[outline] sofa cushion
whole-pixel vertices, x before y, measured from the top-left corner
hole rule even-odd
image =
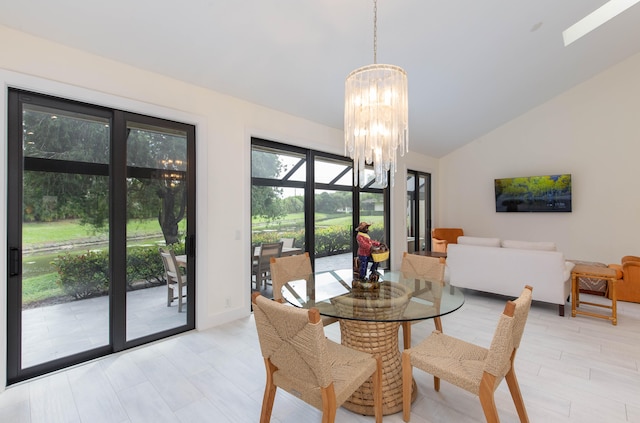
[[[466,236],[462,236],[458,238],[458,244],[469,245],[483,246],[494,247],[501,247],[501,242],[499,238],[476,237]]]
[[[531,250],[556,251],[558,251],[554,242],[532,242],[528,241],[506,240],[502,240],[502,248],[511,248]]]

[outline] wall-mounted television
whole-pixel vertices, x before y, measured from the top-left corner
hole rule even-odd
[[[556,175],[535,176],[495,179],[495,190],[496,212],[572,212],[572,185],[571,174],[560,174]]]

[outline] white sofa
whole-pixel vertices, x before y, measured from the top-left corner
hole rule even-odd
[[[450,284],[457,287],[466,288],[513,297],[517,297],[525,285],[533,286],[533,300],[558,304],[560,316],[564,316],[564,305],[570,293],[570,280],[573,263],[566,261],[562,252],[557,251],[554,243],[546,242],[504,241],[497,238],[458,237],[458,244],[448,245],[446,262]]]

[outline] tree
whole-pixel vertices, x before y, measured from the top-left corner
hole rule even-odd
[[[263,186],[253,185],[251,192],[251,217],[261,217],[273,221],[280,217],[284,216],[287,212],[281,198],[282,190],[276,187],[270,186]],[[277,154],[267,151],[259,150],[255,148],[252,151],[252,177],[267,178],[277,179],[284,168]]]
[[[300,213],[304,211],[304,196],[291,196],[283,199],[283,204],[285,209],[285,213],[290,214],[296,213]]]
[[[108,119],[25,105],[23,116],[24,139],[23,144],[25,157],[60,161],[65,167],[64,172],[24,171],[24,221],[47,221],[76,218],[96,231],[106,231],[109,219],[109,195],[108,174],[95,165],[90,172],[74,173],[74,169],[86,168],[85,163],[109,164],[111,141]],[[185,217],[187,191],[186,187],[187,151],[186,134],[163,128],[130,126],[128,130],[127,145],[127,171],[136,175],[127,178],[127,218],[157,218],[166,242],[170,245],[179,241],[178,224]]]
[[[140,197],[134,210],[143,216],[153,213],[157,213],[158,221],[167,245],[178,243],[180,239],[178,223],[183,220],[186,212],[187,190],[186,172],[187,158],[186,149],[187,145],[185,136],[179,134],[175,135],[160,131],[151,130],[147,128],[143,129],[130,128],[128,136],[128,165],[144,170],[149,169],[156,170],[148,177],[138,177],[136,182],[131,185],[137,185],[138,189],[128,194],[130,198],[136,194]],[[149,199],[152,191],[160,201],[145,202]]]
[[[68,163],[88,163],[107,164],[109,160],[109,130],[106,120],[93,119],[77,114],[66,114],[62,111],[49,109],[43,110],[35,106],[25,105],[23,116],[23,154],[25,158],[43,159],[57,161],[64,164],[66,172],[53,172],[33,171],[26,167],[23,177],[23,215],[25,221],[50,221],[72,218],[80,218],[85,223],[94,225],[95,229],[100,230],[104,225],[104,219],[108,214],[108,175],[69,173]]]

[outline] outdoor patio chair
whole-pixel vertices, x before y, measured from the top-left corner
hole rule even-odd
[[[283,248],[294,248],[295,238],[281,238],[280,240],[283,244]]]
[[[280,388],[322,411],[322,423],[335,423],[337,408],[341,405],[369,378],[373,378],[374,411],[376,423],[382,422],[383,405],[382,398],[382,358],[341,345],[326,338],[318,310],[314,308],[309,310],[285,305],[268,299],[258,293],[253,293],[252,300],[255,320],[260,346],[266,369],[266,382],[261,411],[260,422],[265,423],[270,421],[277,388]]]
[[[259,290],[266,288],[267,283],[271,280],[270,269],[270,261],[271,257],[281,257],[282,254],[283,242],[277,242],[275,243],[262,243],[259,248],[258,246],[259,252],[257,259],[252,266],[252,277],[255,277],[256,289]]]
[[[167,296],[167,307],[171,306],[171,304],[176,298],[178,301],[178,312],[182,312],[183,301],[183,297],[186,297],[186,293],[183,293],[183,288],[185,288],[187,284],[187,279],[186,275],[183,275],[178,264],[173,250],[161,247],[159,249],[165,271],[165,275],[167,282],[168,295]]]

